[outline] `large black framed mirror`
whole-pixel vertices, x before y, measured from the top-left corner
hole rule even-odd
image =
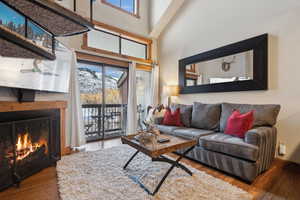
[[[248,91],[253,90],[268,90],[268,34],[264,34],[259,36],[242,41],[189,57],[179,60],[179,85],[181,94],[216,92]]]

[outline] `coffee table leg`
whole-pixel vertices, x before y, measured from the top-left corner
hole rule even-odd
[[[133,159],[139,152],[140,151],[136,151],[133,155],[127,162],[124,166],[123,169],[125,170],[129,164]]]
[[[174,163],[176,167],[180,168],[186,172],[190,175],[192,176],[192,173],[187,167],[180,163],[170,159],[164,156],[160,156],[159,158],[153,158],[152,161],[155,162],[166,162],[171,164],[173,165]]]
[[[142,183],[137,180],[134,180],[139,183],[142,188],[148,193],[153,196],[157,193],[167,177],[174,168],[174,167],[178,167],[182,169],[192,176],[192,172],[187,168],[183,165],[179,163],[182,158],[189,152],[194,149],[195,145],[187,150],[182,154],[174,161],[163,156],[161,156],[158,158],[153,158],[152,161],[156,161],[165,162],[172,164],[172,165],[165,174],[155,189],[154,192],[151,193]],[[123,168],[123,169],[127,169],[126,168],[133,159],[139,152],[140,151],[136,151],[133,155],[127,162]]]
[[[188,149],[178,158],[176,160],[169,169],[159,183],[154,191],[151,195],[153,195],[153,196],[157,193],[164,182],[165,180],[173,169],[174,169],[175,166],[179,166],[185,171],[191,175],[192,175],[192,171],[191,173],[190,170],[185,170],[187,169],[186,167],[182,168],[179,164],[179,161],[189,152],[194,149],[195,146],[192,147]]]

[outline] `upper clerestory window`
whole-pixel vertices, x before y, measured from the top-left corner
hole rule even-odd
[[[125,12],[139,18],[139,0],[102,0],[102,3],[106,4],[121,11]]]

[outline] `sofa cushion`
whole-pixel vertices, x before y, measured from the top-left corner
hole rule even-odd
[[[246,143],[243,139],[235,137],[221,133],[216,133],[205,136],[199,138],[199,146],[203,147],[205,149],[213,151],[222,153],[233,156],[252,161],[257,161],[258,159],[258,147],[254,145]]]
[[[192,105],[176,104],[171,104],[170,108],[172,111],[173,112],[178,108],[180,109],[180,113],[181,121],[185,127],[190,127],[191,125],[192,114],[192,110],[193,106]]]
[[[244,138],[247,131],[251,129],[253,125],[254,117],[253,111],[242,114],[237,110],[233,112],[228,119],[225,131],[224,133],[230,135],[242,138]]]
[[[160,131],[164,133],[171,134],[174,130],[179,129],[183,128],[182,127],[174,126],[158,125],[156,125],[154,126],[160,130]]]
[[[164,118],[162,122],[162,125],[173,126],[177,126],[182,127],[183,125],[181,121],[180,113],[180,109],[178,108],[174,111],[176,112],[172,112],[170,108],[167,108],[165,114],[164,113]]]
[[[194,102],[193,106],[192,117],[192,121],[191,126],[194,128],[204,129],[211,130],[217,130],[219,127],[219,123],[221,112],[221,105],[219,104],[206,104],[195,102]]]
[[[194,139],[198,140],[200,137],[214,133],[214,131],[210,130],[197,129],[193,128],[182,128],[180,129],[176,129],[170,134],[177,136],[189,139]]]
[[[266,105],[257,105],[243,104],[239,104],[223,103],[222,105],[222,109],[220,123],[220,132],[224,132],[226,128],[227,120],[234,110],[238,110],[242,113],[245,113],[253,110],[254,112],[254,120],[253,127],[264,126],[274,126],[276,123],[277,117],[280,110],[280,105],[274,105],[270,104]]]

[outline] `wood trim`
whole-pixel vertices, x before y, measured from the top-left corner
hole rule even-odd
[[[86,50],[101,54],[106,54],[106,55],[118,57],[130,60],[146,63],[152,64],[152,60],[148,60],[134,57],[130,56],[123,55],[100,49],[89,47],[85,44],[84,44],[80,47],[84,50]]]
[[[65,146],[66,142],[66,114],[67,102],[65,101],[45,101],[29,102],[23,103],[15,102],[1,101],[0,104],[0,112],[9,112],[22,111],[39,110],[56,109],[60,109],[60,122],[61,126],[60,126],[61,146],[61,155],[65,155],[69,153],[70,147]]]
[[[89,61],[98,63],[102,63],[115,66],[123,67],[128,68],[129,66],[129,62],[119,60],[105,57],[95,55],[87,54],[89,53],[76,52],[77,58],[78,60]]]
[[[196,73],[196,65],[195,64],[191,64],[191,69],[186,69],[187,72]]]
[[[36,110],[55,109],[66,109],[67,107],[67,102],[65,101],[41,101],[21,103],[17,102],[4,101],[0,101],[0,112],[6,112],[23,111]]]
[[[108,2],[106,1],[108,0],[101,0],[102,3],[118,10],[128,14],[137,18],[140,18],[139,11],[140,13],[140,0],[136,0],[137,6],[136,4],[137,8],[137,13],[135,14],[127,11],[123,9]]]
[[[148,43],[147,48],[147,58],[150,60],[152,60],[152,40],[151,43]]]
[[[74,152],[71,147],[66,147],[62,150],[61,155],[61,156],[68,155],[72,154]]]
[[[111,65],[128,68],[129,66],[129,62],[123,61],[118,60],[105,57],[94,55],[93,55],[86,53],[76,51],[77,58],[78,60],[89,61],[98,63],[102,63],[106,64]],[[152,67],[151,65],[147,65],[138,63],[137,62],[136,67],[139,70],[149,71],[152,71]]]
[[[136,69],[139,70],[150,71],[151,73],[152,69],[152,66],[148,65],[141,64],[137,63],[136,65]]]
[[[69,152],[69,150],[67,150],[71,148],[67,147],[66,146],[66,131],[65,133],[66,129],[66,110],[64,109],[60,109],[60,124],[61,140],[61,154],[62,156],[68,154]]]
[[[197,80],[198,78],[198,76],[194,74],[187,74],[186,73],[185,78],[190,79]]]
[[[84,33],[83,36],[83,41],[82,46],[88,46],[88,33]]]

